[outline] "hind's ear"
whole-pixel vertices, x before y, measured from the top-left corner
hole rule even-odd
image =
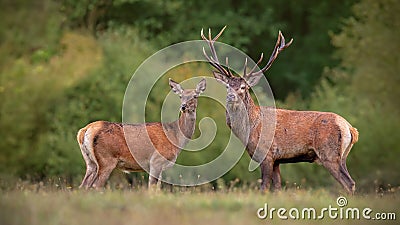
[[[206,80],[203,78],[198,84],[196,88],[196,93],[200,94],[201,93],[205,91],[206,87]]]
[[[180,96],[183,94],[183,88],[180,86],[181,85],[171,79],[170,77],[169,79],[169,84],[171,88],[174,93]]]

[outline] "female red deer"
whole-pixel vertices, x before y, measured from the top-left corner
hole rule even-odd
[[[178,120],[170,123],[163,123],[157,122],[141,124],[125,124],[102,121],[96,121],[79,130],[77,138],[83,157],[86,163],[86,173],[80,186],[86,188],[94,187],[99,188],[104,186],[112,171],[116,168],[126,172],[145,171],[149,171],[149,186],[157,183],[161,175],[162,171],[169,167],[173,166],[181,150],[187,143],[194,133],[196,119],[197,97],[206,89],[206,82],[204,77],[199,83],[195,89],[184,90],[179,84],[170,79],[169,84],[175,94],[179,95],[181,102],[180,110],[181,114]],[[130,137],[125,140],[125,135]]]
[[[210,29],[208,38],[201,32],[202,39],[207,42],[211,50],[211,56],[208,56],[203,47],[203,52],[208,61],[217,71],[213,72],[214,77],[227,87],[226,110],[226,122],[236,136],[242,141],[253,160],[260,163],[262,177],[261,190],[269,189],[271,179],[276,189],[281,189],[281,181],[279,165],[283,163],[308,162],[322,164],[341,185],[350,193],[355,193],[355,184],[346,167],[346,159],[353,145],[358,139],[358,131],[339,115],[329,112],[299,111],[280,109],[255,105],[255,104],[248,90],[257,84],[264,72],[268,70],[280,52],[291,44],[293,40],[286,44],[283,36],[280,32],[273,52],[267,64],[259,71],[255,71],[256,66],[246,73],[247,58],[245,62],[243,77],[234,76],[230,69],[222,66],[218,59],[214,43],[220,36],[225,28],[223,28],[217,36],[212,39]],[[262,61],[262,54],[256,65]],[[247,117],[249,122],[244,122]]]

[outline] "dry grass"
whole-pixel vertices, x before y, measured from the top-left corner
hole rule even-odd
[[[41,184],[19,185],[14,190],[0,191],[0,224],[29,224],[33,225],[52,224],[66,224],[70,225],[77,224],[175,224],[264,224],[268,223],[281,224],[294,221],[289,220],[287,221],[277,218],[261,220],[256,216],[257,209],[268,203],[269,207],[279,208],[284,207],[288,209],[295,207],[301,209],[305,207],[313,207],[319,210],[330,205],[337,208],[336,199],[339,195],[329,192],[324,189],[313,190],[290,189],[277,193],[270,193],[262,194],[257,191],[240,189],[215,191],[196,188],[173,188],[174,192],[166,191],[150,192],[144,189],[138,190],[125,190],[85,191],[57,186],[51,187]],[[357,207],[361,208],[370,207],[375,212],[395,212],[399,217],[399,189],[393,192],[382,194],[373,194],[354,196],[347,196],[348,203],[347,207]],[[327,218],[321,220],[298,220],[294,222],[301,224],[365,224],[372,221],[362,220],[334,220]],[[379,221],[391,224],[395,224],[396,221]]]

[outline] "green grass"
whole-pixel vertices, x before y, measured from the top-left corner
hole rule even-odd
[[[121,190],[87,191],[77,190],[73,188],[56,185],[47,185],[40,184],[20,184],[10,190],[3,189],[0,193],[0,224],[28,224],[32,225],[83,224],[164,224],[277,224],[293,223],[304,224],[364,224],[377,221],[339,219],[335,220],[329,219],[327,215],[321,220],[312,220],[302,219],[294,221],[290,219],[285,221],[278,218],[276,213],[271,221],[269,218],[262,220],[257,217],[257,210],[266,203],[271,207],[288,209],[295,207],[300,210],[306,207],[314,207],[318,212],[325,207],[337,207],[336,198],[341,195],[325,189],[305,190],[295,188],[273,193],[261,194],[258,190],[237,188],[215,191],[209,186],[190,188],[175,187],[170,190],[163,189],[162,191],[152,192],[142,189],[131,190],[125,189]],[[397,217],[399,216],[400,196],[400,190],[394,188],[391,192],[346,196],[348,203],[347,207],[370,208],[375,212],[395,212]],[[379,221],[379,223],[396,224],[396,221]]]

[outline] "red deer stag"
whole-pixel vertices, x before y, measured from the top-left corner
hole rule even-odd
[[[289,46],[293,40],[286,44],[283,36],[280,31],[272,54],[267,64],[260,71],[254,71],[261,62],[263,57],[263,53],[256,64],[251,70],[247,71],[247,58],[245,62],[243,77],[233,75],[229,67],[225,68],[219,61],[214,45],[215,41],[219,38],[225,28],[223,28],[217,36],[212,39],[210,29],[208,38],[205,37],[202,29],[201,34],[202,39],[206,41],[212,51],[210,57],[202,48],[207,61],[217,70],[212,73],[216,79],[227,87],[226,110],[226,122],[234,134],[242,141],[253,160],[260,163],[262,180],[261,191],[269,190],[271,178],[275,189],[281,189],[281,181],[279,165],[283,163],[308,162],[322,164],[339,183],[350,193],[355,193],[355,183],[347,170],[346,159],[354,143],[358,142],[358,131],[339,115],[329,112],[287,110],[255,105],[255,104],[248,90],[258,83],[264,72],[268,70],[281,51]],[[248,118],[248,123],[243,122],[244,118]]]
[[[141,124],[125,124],[103,121],[96,121],[79,130],[77,138],[83,157],[86,163],[86,173],[80,186],[87,189],[92,187],[97,188],[103,187],[108,179],[112,171],[117,168],[125,172],[149,171],[149,186],[157,184],[163,170],[173,165],[177,158],[181,150],[187,143],[194,133],[196,119],[197,97],[206,89],[206,82],[204,77],[193,91],[193,89],[184,90],[178,83],[170,79],[169,84],[175,94],[179,95],[181,102],[180,108],[181,114],[178,120],[168,123],[163,123],[157,122]],[[134,153],[132,156],[129,146],[136,149],[131,149]],[[125,140],[125,135],[131,137]]]

